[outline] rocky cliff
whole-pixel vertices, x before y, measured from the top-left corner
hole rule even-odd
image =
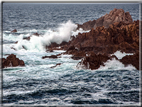
[[[94,29],[100,26],[105,26],[103,27],[108,28],[110,24],[112,24],[116,22],[120,22],[121,21],[125,23],[132,23],[133,21],[133,20],[129,12],[124,12],[124,10],[122,9],[117,9],[115,8],[114,10],[110,11],[110,13],[103,16],[96,20],[86,22],[82,24],[83,25],[78,24],[78,29],[81,28],[84,30],[90,30],[91,28],[95,28]]]

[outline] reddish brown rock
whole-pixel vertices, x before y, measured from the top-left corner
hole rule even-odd
[[[138,52],[133,55],[127,55],[120,60],[124,65],[125,63],[125,67],[126,66],[130,64],[132,64],[135,68],[139,70],[139,52]]]
[[[117,9],[115,8],[114,10],[110,11],[110,13],[103,16],[96,20],[86,22],[82,24],[83,25],[78,24],[78,29],[81,28],[85,30],[91,30],[93,27],[95,29],[100,26],[104,26],[106,28],[110,27],[108,26],[114,23],[116,24],[114,25],[119,24],[115,22],[120,22],[121,21],[125,23],[132,23],[133,21],[131,16],[129,12],[124,12],[124,10],[122,9]]]
[[[108,57],[111,59],[115,59],[118,60],[118,58],[114,55]]]
[[[86,57],[86,52],[84,51],[73,51],[73,53],[69,53],[73,55],[71,58],[75,60],[77,60],[82,59],[85,55]]]
[[[19,42],[17,41],[14,43],[17,44]]]
[[[104,16],[100,17],[100,18],[96,20],[96,22],[93,27],[95,30],[96,27],[103,26],[104,18]]]
[[[33,33],[33,35],[38,36],[40,35],[37,33]]]
[[[118,60],[118,58],[114,56],[109,57],[111,56],[110,55],[119,50],[120,51],[127,53],[135,53],[139,51],[139,21],[133,21],[129,13],[127,11],[125,14],[124,10],[120,9],[114,9],[114,10],[104,16],[93,22],[94,25],[94,23],[96,24],[96,28],[91,28],[90,32],[84,33],[79,33],[76,37],[72,37],[72,39],[67,43],[61,44],[63,45],[59,44],[52,43],[48,48],[53,50],[60,46],[61,47],[60,49],[68,50],[64,53],[69,54],[73,54],[72,59],[79,60],[77,59],[82,59],[84,56],[84,60],[82,60],[79,64],[85,65],[86,69],[89,65],[90,69],[96,69],[102,65],[107,59],[111,59],[114,58]],[[91,21],[89,21],[89,22],[82,25],[79,26],[85,28],[83,29],[88,29]],[[89,53],[93,52],[93,54],[91,54]],[[90,56],[86,56],[89,55],[90,54]],[[94,56],[95,58],[95,59],[93,58]],[[105,56],[104,54],[105,52]]]
[[[77,29],[82,28],[84,30],[89,30],[94,27],[96,20],[92,20],[94,21],[89,21],[82,24],[83,25],[79,24],[78,25]]]
[[[108,27],[110,28],[105,28],[102,26],[103,27],[98,27],[95,29],[91,29],[91,31],[87,33],[83,33],[81,34],[79,33],[75,39],[71,40],[69,44],[68,43],[68,47],[73,46],[79,50],[77,51],[94,51],[96,53],[102,53],[111,54],[117,51],[118,50],[122,50],[124,52],[129,53],[136,52],[139,48],[139,37],[138,30],[139,32],[139,27],[138,23],[135,22],[131,23],[127,23],[127,24],[121,21],[113,24]],[[74,53],[70,51],[69,51],[69,53]]]
[[[12,54],[10,55],[5,59],[4,57],[2,60],[2,68],[11,67],[21,66],[25,66],[24,61],[17,58],[16,59],[16,55]]]
[[[14,30],[10,31],[14,33],[18,31],[15,29]]]
[[[67,50],[67,51],[74,50],[75,50],[75,47],[74,46],[70,46]]]
[[[68,48],[68,46],[69,42],[64,42],[64,40],[61,44],[53,43],[52,43],[48,46],[45,47],[47,51],[47,52],[53,50],[67,50]]]
[[[86,54],[82,54],[81,57],[77,55],[74,55],[80,52],[84,53],[82,52],[88,53],[91,51],[92,51],[97,55],[103,55],[104,53],[109,57],[105,59],[110,59],[114,58],[118,60],[119,59],[115,56],[111,56],[111,57],[108,55],[112,54],[118,50],[128,53],[135,53],[139,51],[139,35],[138,30],[139,32],[139,25],[137,20],[137,22],[129,23],[125,23],[121,21],[113,24],[108,27],[110,28],[98,27],[95,29],[91,29],[91,31],[87,33],[78,34],[78,35],[74,40],[70,42],[70,46],[74,45],[74,46],[78,48],[78,51],[72,50],[68,51],[68,54],[72,54],[73,56],[72,58],[77,60],[82,58],[83,57],[85,58],[77,65],[84,65],[86,69],[89,66],[90,69],[96,69],[100,67],[101,64],[102,66],[102,62],[104,62],[107,60],[99,60],[98,56],[93,55],[89,56],[86,56]],[[134,64],[132,63],[137,69],[139,68],[135,65],[138,65],[137,61],[139,61],[138,57],[136,60],[135,58],[137,64]],[[96,57],[93,61],[93,56]],[[129,62],[129,59],[128,61],[130,64],[132,61]]]
[[[111,59],[106,55],[98,54],[98,55],[93,52],[92,51],[89,55],[89,56],[84,57],[81,61],[81,62],[78,63],[77,67],[82,66],[83,66],[83,68],[94,70],[95,69],[97,69],[101,66],[99,65],[103,65],[103,63],[107,61],[109,59]]]
[[[105,26],[103,27],[108,28],[110,24],[114,24],[112,23],[118,24],[114,22],[120,22],[121,21],[125,23],[132,23],[133,21],[130,14],[128,13],[130,12],[126,12],[126,14],[123,9],[117,9],[115,8],[114,10],[110,11],[110,13],[105,15],[100,18],[96,20],[96,25],[95,23],[94,28],[98,27],[99,26]]]

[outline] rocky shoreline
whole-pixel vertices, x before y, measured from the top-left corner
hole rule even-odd
[[[55,43],[51,43],[51,45],[45,47],[47,52],[52,52],[55,50],[64,50],[67,52],[61,53],[64,54],[69,54],[73,55],[72,59],[76,60],[83,59],[77,64],[77,68],[79,66],[84,66],[83,68],[92,70],[97,69],[105,62],[113,58],[122,62],[126,67],[128,64],[132,64],[136,69],[139,69],[139,20],[135,21],[134,22],[129,13],[130,12],[124,12],[124,10],[122,9],[115,9],[111,11],[110,12],[110,13],[105,15],[100,18],[96,20],[86,22],[81,25],[78,24],[78,25],[77,29],[90,30],[89,32],[85,33],[79,33],[76,37],[72,36],[70,41],[68,42],[63,42],[60,44]],[[133,55],[126,56],[119,60],[115,55],[111,56],[111,54],[116,53],[114,52],[119,51],[127,53],[131,53],[135,54]],[[56,55],[48,56],[44,56],[41,58],[58,58],[61,54]],[[2,60],[2,67],[8,67]],[[36,33],[32,36],[40,36],[38,35],[40,34]],[[25,39],[30,40],[30,36],[26,38],[22,38]],[[11,32],[17,32],[17,30],[15,30]],[[24,65],[23,62],[22,65]]]
[[[81,59],[83,60],[76,65],[79,66],[84,66],[84,68],[89,69],[98,69],[103,63],[112,58],[111,54],[116,53],[114,52],[119,51],[127,53],[133,53],[134,55],[125,56],[120,60],[119,61],[123,63],[126,67],[128,64],[132,64],[136,69],[139,69],[139,20],[135,21],[132,20],[131,16],[128,11],[125,13],[123,9],[115,9],[110,12],[110,13],[105,15],[98,19],[97,20],[89,21],[81,25],[78,25],[78,29],[81,28],[85,30],[90,30],[90,32],[86,33],[79,33],[76,37],[72,37],[72,38],[69,42],[65,42],[60,44],[53,43],[49,46],[47,47],[47,51],[51,51],[60,49],[58,48],[59,46],[62,51],[62,49],[67,51],[66,52],[62,54],[69,54],[73,55],[72,59],[76,60]],[[112,57],[117,60],[119,59],[115,56]]]

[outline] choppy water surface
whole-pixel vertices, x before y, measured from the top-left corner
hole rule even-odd
[[[25,63],[25,67],[12,67],[3,69],[3,104],[32,104],[62,105],[85,104],[132,104],[136,105],[139,104],[139,71],[135,69],[132,65],[126,67],[120,62],[114,59],[105,63],[105,66],[101,66],[98,70],[91,70],[77,69],[76,66],[80,60],[75,60],[71,59],[71,55],[63,55],[59,58],[55,59],[42,59],[42,56],[49,55],[53,55],[58,54],[64,52],[63,50],[56,50],[53,52],[45,52],[43,45],[45,44],[49,44],[52,42],[61,42],[63,39],[68,41],[71,35],[76,35],[80,32],[86,32],[81,30],[79,31],[73,31],[76,27],[76,22],[81,24],[87,21],[96,19],[108,13],[115,8],[121,8],[125,11],[129,11],[132,16],[133,20],[137,20],[139,17],[139,4],[30,4],[4,3],[3,6],[3,57],[7,57],[11,53],[15,54],[18,58],[23,60]],[[32,37],[30,41],[23,40],[22,38],[29,36],[37,32],[42,36],[40,37]],[[119,59],[128,54],[118,51],[115,53],[119,58]],[[11,33],[10,31],[17,28],[18,33]],[[61,65],[54,68],[49,68],[51,67],[57,64],[57,63],[61,63]],[[26,50],[21,48],[23,44]],[[17,51],[10,48],[13,47],[17,49]],[[18,40],[18,44],[14,43]]]

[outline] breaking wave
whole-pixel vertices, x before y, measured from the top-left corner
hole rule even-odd
[[[14,44],[14,48],[17,50],[19,50],[23,49],[23,48],[27,50],[38,51],[45,51],[45,46],[49,46],[51,43],[55,43],[59,44],[63,42],[63,41],[67,42],[69,41],[73,31],[75,31],[77,27],[77,25],[73,23],[73,22],[69,20],[70,21],[68,21],[65,23],[60,24],[58,28],[57,27],[56,31],[50,29],[48,30],[47,31],[44,35],[35,36],[31,36],[30,38],[30,40],[29,41],[22,38],[27,37],[28,37],[31,35],[29,34],[23,35],[25,34],[18,35],[20,36],[17,44]],[[79,33],[79,31],[76,32]]]

